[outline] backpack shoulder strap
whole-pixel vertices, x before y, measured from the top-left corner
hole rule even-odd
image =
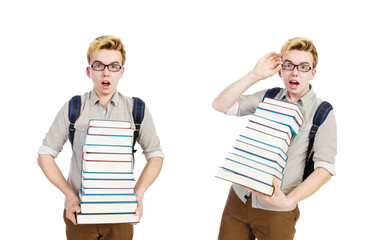
[[[280,87],[276,87],[274,88],[268,89],[265,95],[262,100],[266,99],[264,98],[269,98],[274,99],[274,98],[281,90],[281,88]]]
[[[325,101],[323,101],[319,106],[316,111],[313,118],[313,124],[310,130],[309,137],[309,142],[306,159],[306,163],[304,171],[303,180],[305,180],[314,170],[313,156],[314,152],[311,153],[313,146],[315,136],[319,128],[324,121],[327,117],[330,112],[333,108],[331,104]]]
[[[75,130],[74,125],[80,114],[81,104],[81,96],[79,95],[75,95],[77,96],[73,96],[69,101],[69,119],[70,123],[69,128],[69,140],[72,146],[73,146],[74,134]]]
[[[133,111],[132,111],[135,127],[133,144],[133,148],[134,148],[136,141],[136,140],[139,135],[140,127],[144,117],[145,104],[140,98],[134,97],[133,98],[134,102]],[[136,150],[132,151],[135,152]]]

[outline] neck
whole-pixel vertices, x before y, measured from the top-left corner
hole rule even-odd
[[[108,105],[111,101],[116,91],[110,94],[102,94],[95,91],[100,101],[105,107],[107,110],[108,106]]]

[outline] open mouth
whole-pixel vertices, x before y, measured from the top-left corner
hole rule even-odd
[[[299,84],[300,83],[294,80],[290,80],[292,81],[289,81],[289,84],[292,86],[297,87]]]
[[[111,83],[108,81],[103,81],[102,84],[102,86],[106,88],[110,86]]]

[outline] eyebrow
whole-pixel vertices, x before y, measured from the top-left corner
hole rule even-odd
[[[117,61],[113,61],[115,62],[112,62],[108,64],[105,64],[108,65],[115,64],[119,64],[119,65],[121,64]],[[97,63],[95,62],[100,63],[105,65],[104,63],[98,60],[96,60],[91,64]]]
[[[302,65],[306,64],[307,65],[311,65],[307,62],[302,62],[296,65]],[[293,64],[295,64],[290,60],[287,59],[283,62],[289,62]]]

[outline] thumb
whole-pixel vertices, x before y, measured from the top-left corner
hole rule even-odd
[[[279,189],[280,188],[278,179],[276,178],[274,178],[273,181],[273,185],[275,189]]]

